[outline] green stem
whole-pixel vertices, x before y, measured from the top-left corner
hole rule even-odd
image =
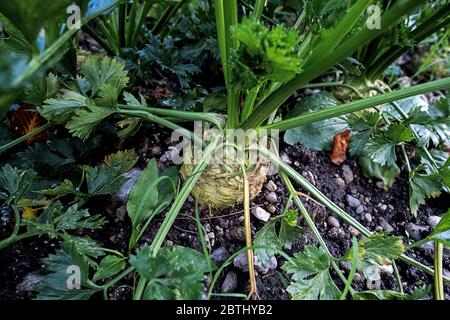
[[[261,17],[264,9],[265,1],[267,0],[256,0],[255,3],[254,9],[252,13],[252,17],[256,20],[259,20]]]
[[[264,129],[277,129],[283,131],[292,128],[307,124],[344,115],[350,113],[363,110],[372,107],[398,100],[422,94],[428,92],[450,88],[450,77],[398,90],[357,101],[304,114],[269,125],[261,127]]]
[[[207,147],[204,151],[203,156],[194,169],[190,177],[186,180],[174,202],[167,214],[162,224],[150,246],[153,256],[156,256],[162,244],[174,222],[184,203],[192,190],[211,159],[218,143],[222,137],[218,134],[214,139]],[[140,277],[134,297],[137,300],[141,299],[143,291],[147,284],[147,279]]]
[[[434,241],[434,265],[435,273],[434,277],[435,299],[438,300],[445,300],[444,290],[443,277],[442,261],[443,253],[443,244],[437,241]]]
[[[315,57],[315,61],[311,61],[312,63],[299,75],[284,85],[274,93],[270,95],[243,125],[243,129],[256,128],[259,126],[276,110],[301,86],[306,84],[320,75],[327,70],[332,67],[375,38],[380,35],[391,26],[398,22],[402,16],[410,12],[426,1],[424,0],[399,0],[394,3],[390,10],[385,13],[381,19],[382,29],[376,29],[370,30],[366,27],[334,50],[324,57]]]
[[[311,194],[315,198],[333,212],[341,219],[348,224],[352,226],[365,236],[371,236],[373,233],[365,227],[334,203],[330,200],[315,187],[288,165],[282,161],[279,157],[264,147],[259,147],[258,151],[267,156],[272,163],[279,166],[281,170],[285,172],[290,177]],[[434,270],[411,258],[404,254],[402,254],[399,259],[434,277]],[[443,281],[450,284],[450,277],[443,276]]]
[[[45,131],[51,127],[51,123],[46,123],[46,124],[38,128],[37,128],[30,132],[0,147],[0,154],[1,154],[7,150],[21,143],[26,141],[31,138]]]
[[[119,108],[125,110],[136,110],[143,111],[160,116],[170,117],[177,118],[185,120],[194,121],[198,121],[202,120],[211,123],[215,125],[221,130],[225,125],[225,117],[221,115],[216,113],[194,112],[185,111],[168,109],[147,107],[143,107],[138,105],[128,105],[118,104]]]

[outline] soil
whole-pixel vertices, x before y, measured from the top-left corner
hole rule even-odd
[[[420,236],[425,237],[432,228],[426,223],[429,215],[442,215],[447,209],[448,199],[442,198],[428,201],[421,209],[417,218],[412,215],[408,207],[408,190],[407,177],[403,175],[396,180],[392,188],[387,189],[378,182],[364,177],[357,164],[357,159],[349,158],[340,166],[332,165],[329,152],[320,152],[308,150],[300,145],[290,146],[282,145],[281,151],[296,170],[311,182],[328,197],[370,230],[380,231],[390,225],[395,235],[407,237],[405,227],[408,222],[422,227]],[[23,240],[5,249],[0,251],[0,300],[33,299],[33,291],[21,289],[28,274],[44,274],[44,270],[41,259],[54,252],[59,241],[45,237],[35,238]],[[98,198],[86,204],[92,213],[104,213],[109,221],[101,230],[89,232],[89,236],[111,249],[126,252],[131,229],[125,206],[115,195]],[[211,215],[208,208],[201,208],[202,222],[209,234],[211,252],[221,247],[231,254],[245,246],[245,239],[243,235],[243,215],[241,205],[235,208]],[[155,125],[144,125],[134,139],[123,143],[126,148],[134,147],[139,158],[138,166],[143,168],[148,160],[155,157],[159,160],[159,167],[166,167],[171,165],[166,153],[169,145],[169,131]],[[331,213],[316,203],[304,197],[305,206],[315,222],[333,255],[337,257],[342,256],[351,246],[352,235],[356,233],[340,220],[339,227],[331,227],[327,221]],[[193,216],[193,200],[189,198],[177,218],[166,239],[165,245],[178,244],[191,247],[201,251],[201,245],[198,238],[196,225]],[[261,299],[290,299],[284,288],[290,281],[280,269],[284,259],[277,257],[278,267],[266,274],[258,273],[257,278],[258,291]],[[406,264],[399,262],[398,266],[405,291],[410,292],[421,283],[432,285],[433,278]],[[118,300],[131,299],[133,279],[130,275],[109,289],[109,298]],[[222,283],[228,271],[234,271],[238,276],[237,287],[233,292],[248,292],[248,273],[230,264],[216,283],[215,292],[220,292]],[[433,246],[427,244],[419,248],[408,251],[408,255],[429,266],[433,266]],[[269,177],[277,186],[277,202],[272,204],[277,210],[272,215],[280,214],[288,198],[286,191],[278,175]],[[306,227],[287,253],[290,254],[301,251],[306,244],[315,244],[315,239]],[[138,247],[144,243],[150,243],[162,223],[162,218],[157,218],[141,240]],[[383,274],[381,288],[398,290],[397,282],[392,274]],[[269,191],[265,190],[252,202],[251,207],[260,206],[267,210],[270,206],[264,196]],[[359,213],[346,202],[347,195],[351,195],[359,200],[364,207],[364,212]],[[358,276],[352,287],[356,290],[367,290],[365,280]],[[253,234],[265,224],[252,216],[252,228]],[[450,274],[450,257],[447,250],[444,255],[445,274]],[[450,299],[450,286],[445,286],[446,299]],[[346,276],[349,271],[348,266],[344,264],[340,266]],[[343,286],[337,277],[333,275],[338,285]],[[304,223],[299,219],[299,226]],[[101,295],[93,298],[102,299]],[[124,148],[117,144],[116,148]]]

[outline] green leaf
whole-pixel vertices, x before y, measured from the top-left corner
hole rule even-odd
[[[395,163],[395,165],[391,167],[387,166],[383,166],[371,160],[369,156],[362,155],[359,159],[359,163],[363,171],[363,174],[367,177],[374,177],[382,180],[386,186],[391,187],[395,179],[395,178],[399,176],[401,171],[399,167]]]
[[[275,256],[275,251],[270,249],[271,248],[281,250],[285,247],[290,247],[295,239],[299,234],[300,230],[297,226],[298,213],[294,210],[289,210],[284,214],[275,218],[270,219],[255,235],[254,244],[256,246],[268,247],[266,248],[259,248],[255,249],[255,255],[264,267],[269,264],[271,258]],[[277,227],[279,223],[279,232],[277,232]]]
[[[77,193],[77,191],[75,187],[71,181],[67,179],[65,179],[62,183],[55,187],[51,189],[46,189],[38,191],[37,192],[44,195],[52,197],[62,197],[70,194]]]
[[[91,96],[95,96],[101,88],[107,91],[112,88],[117,89],[117,96],[119,92],[127,86],[129,80],[125,67],[124,62],[120,62],[111,57],[88,56],[82,67],[82,73],[86,79],[91,83]]]
[[[55,254],[51,254],[46,258],[42,260],[48,271],[49,272],[38,285],[36,289],[37,293],[36,299],[41,300],[88,300],[98,289],[91,289],[87,283],[89,269],[88,258],[80,253],[75,247],[73,243],[64,242],[62,246]],[[75,274],[79,271],[81,289],[72,288],[68,288],[68,283],[73,284],[68,277]]]
[[[331,261],[328,255],[323,249],[308,245],[309,246],[305,246],[304,252],[294,254],[294,258],[283,265],[282,269],[289,274],[292,274],[292,282],[287,289],[293,300],[333,300],[338,299],[341,293],[333,281],[330,274],[329,269]]]
[[[8,164],[5,164],[0,170],[0,200],[13,200],[16,202],[23,197],[30,187],[33,181],[36,176],[35,172],[31,170],[19,170],[15,168]]]
[[[427,239],[431,240],[438,241],[449,247],[450,247],[450,209],[449,209],[446,214],[442,217],[439,223],[432,232],[427,238]]]
[[[143,295],[143,299],[186,299],[190,300],[195,299],[200,299],[204,286],[203,281],[204,277],[203,273],[209,272],[209,268],[208,263],[204,255],[195,250],[180,246],[162,247],[154,258],[150,246],[145,245],[134,255],[130,257],[130,264],[135,267],[139,274],[146,279],[148,283]],[[215,270],[218,267],[213,266]]]
[[[369,156],[375,162],[383,166],[393,167],[396,166],[396,159],[395,147],[403,143],[411,141],[413,138],[413,134],[411,129],[401,124],[394,123],[389,126],[387,130],[382,130],[380,129],[376,131],[372,139],[370,139],[363,151],[364,154]]]
[[[126,267],[126,263],[123,258],[118,257],[113,255],[106,255],[100,262],[97,270],[93,277],[94,282],[113,276],[122,270]]]
[[[345,120],[340,118],[333,118],[286,130],[284,137],[284,141],[291,145],[301,143],[308,148],[316,150],[330,150],[333,141],[333,137],[347,128],[347,124]],[[316,111],[337,105],[338,103],[331,94],[325,93],[320,93],[302,99],[287,116],[287,118],[298,116],[305,113]]]
[[[412,294],[408,294],[395,291],[391,290],[374,290],[358,292],[354,293],[352,297],[355,300],[427,300],[430,298],[429,295],[431,289],[428,285],[428,287],[424,287],[416,289]]]
[[[283,25],[278,25],[270,29],[264,26],[261,22],[250,19],[244,18],[240,24],[232,27],[231,31],[233,38],[240,42],[240,48],[232,54],[231,64],[233,69],[234,85],[238,90],[252,89],[259,81],[268,80],[280,82],[289,80],[297,74],[301,73],[303,61],[299,54],[299,38],[298,33],[294,30],[288,30]]]
[[[85,166],[81,166],[86,175],[87,187],[89,196],[95,196],[102,195],[111,194],[117,191],[127,180],[127,178],[119,175],[115,168],[103,164],[95,167]]]
[[[73,136],[78,137],[83,140],[87,139],[98,124],[106,118],[114,113],[113,109],[91,105],[84,109],[79,109],[75,111],[75,115],[67,122],[66,127]]]
[[[44,26],[52,23],[57,24],[56,18],[62,18],[66,12],[67,8],[73,1],[69,0],[54,1],[48,0],[39,1],[35,0],[23,0],[19,1],[2,1],[0,5],[0,13],[7,17],[12,24],[23,33],[23,34],[30,43],[35,43],[38,34]]]
[[[105,218],[100,215],[91,216],[88,210],[84,209],[82,210],[78,210],[78,204],[74,204],[66,210],[63,214],[58,217],[56,225],[56,231],[68,230],[87,229],[99,229],[106,223]]]
[[[137,226],[148,218],[152,213],[158,203],[158,187],[157,183],[159,175],[156,160],[152,159],[137,179],[135,184],[129,195],[127,205],[127,211],[132,223],[133,227]]]
[[[59,96],[56,98],[51,98],[44,101],[44,105],[38,108],[39,113],[45,118],[49,121],[53,123],[64,125],[70,120],[75,111],[80,109],[86,106],[88,102],[86,97],[76,92],[64,89],[62,89]]]
[[[122,174],[132,169],[136,163],[134,150],[130,148],[130,150],[119,151],[116,153],[107,156],[104,161],[106,165],[114,169],[118,174]]]
[[[418,168],[410,173],[409,184],[409,203],[411,211],[415,216],[418,212],[419,206],[425,204],[425,198],[434,198],[438,197],[441,193],[442,183],[441,184],[442,179],[439,173],[423,174],[417,173],[418,170],[422,169],[422,167],[418,167]]]
[[[70,243],[77,252],[82,255],[85,256],[96,258],[105,254],[103,248],[94,240],[87,236],[85,237],[80,237],[65,235],[63,237],[67,243]]]
[[[371,264],[376,263],[380,265],[390,264],[392,260],[398,259],[402,253],[406,250],[404,246],[401,238],[388,236],[383,233],[374,233],[374,234],[361,240],[358,242],[360,253],[367,264]]]

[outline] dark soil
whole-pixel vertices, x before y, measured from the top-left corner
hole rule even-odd
[[[447,210],[448,198],[442,198],[428,201],[426,206],[422,206],[417,219],[412,215],[408,207],[408,187],[406,177],[402,176],[396,180],[393,187],[388,190],[375,181],[366,178],[362,175],[355,159],[349,158],[340,166],[333,165],[329,159],[329,153],[312,151],[299,146],[283,146],[282,151],[295,169],[338,205],[372,231],[381,231],[388,223],[393,229],[393,234],[406,237],[405,226],[409,221],[423,227],[421,236],[425,237],[432,229],[427,223],[427,217],[431,215],[441,215]],[[40,260],[57,249],[57,241],[42,237],[26,239],[0,251],[0,300],[31,299],[33,295],[32,291],[20,290],[28,273],[41,274],[45,272]],[[92,213],[104,213],[109,222],[102,230],[90,232],[89,236],[98,241],[108,248],[126,252],[131,229],[125,206],[114,196],[97,198],[86,205]],[[238,206],[231,210],[211,214],[207,208],[202,209],[202,222],[209,235],[211,251],[223,247],[230,255],[245,246],[242,206]],[[145,127],[134,137],[141,137],[135,140],[125,142],[126,148],[134,147],[139,158],[138,166],[143,167],[150,158],[158,158],[160,167],[171,165],[165,154],[168,149],[169,132],[157,126],[150,125]],[[357,233],[340,220],[340,227],[330,227],[327,222],[330,212],[305,197],[304,202],[306,207],[326,241],[332,254],[337,257],[342,256],[351,246],[352,235]],[[166,239],[165,245],[178,244],[191,247],[201,251],[196,225],[193,216],[193,202],[190,198],[181,211]],[[289,299],[288,293],[284,289],[289,281],[280,268],[283,262],[278,256],[278,268],[265,274],[259,273],[257,277],[259,296],[263,299]],[[398,263],[405,291],[410,292],[421,283],[432,285],[433,278],[403,263]],[[131,299],[133,280],[131,275],[109,289],[110,299]],[[231,270],[238,274],[238,285],[234,292],[248,293],[248,274],[232,265],[225,270],[215,287],[215,292],[220,292],[222,283],[226,273]],[[420,248],[408,251],[410,256],[429,266],[433,266],[433,247],[427,244]],[[287,193],[277,175],[268,178],[276,183],[277,202],[272,205],[277,209],[273,215],[281,213],[287,200]],[[290,249],[285,251],[289,254],[301,251],[306,244],[316,243],[312,235],[306,228]],[[151,242],[162,222],[162,218],[158,218],[141,240],[140,244]],[[382,274],[382,289],[399,289],[393,274]],[[354,208],[348,206],[346,199],[347,194],[359,199],[364,208],[364,212],[357,214]],[[252,206],[261,206],[269,211],[270,204],[263,197],[268,190],[264,190],[260,196],[253,201]],[[365,282],[360,276],[354,280],[354,290],[367,290]],[[254,233],[265,224],[252,216],[252,228]],[[450,274],[450,257],[446,251],[444,266],[446,274]],[[349,271],[346,264],[340,265],[346,276]],[[446,286],[446,298],[449,299],[450,287]],[[346,168],[347,183],[344,180],[343,168]],[[335,277],[339,285],[343,284]],[[299,224],[304,225],[300,219]],[[353,180],[349,179],[352,174]]]

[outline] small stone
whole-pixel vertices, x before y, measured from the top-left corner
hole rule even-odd
[[[212,260],[217,263],[221,263],[225,261],[229,258],[230,254],[229,253],[225,247],[220,247],[216,249],[210,255]]]
[[[352,235],[356,237],[360,235],[360,233],[357,229],[352,226],[350,226],[349,225],[348,230]]]
[[[379,268],[381,274],[393,274],[393,269],[392,265],[381,265]]]
[[[337,186],[341,187],[345,187],[345,181],[341,178],[339,177],[335,179],[335,182]]]
[[[274,270],[277,268],[278,264],[277,260],[275,256],[272,256],[267,263],[263,264],[258,257],[259,256],[255,256],[254,261],[255,270],[264,275],[268,273],[269,271]]]
[[[270,180],[265,184],[265,188],[270,192],[273,192],[277,190],[277,185],[271,180]]]
[[[418,241],[422,239],[422,231],[426,231],[428,229],[425,227],[419,226],[413,223],[410,222],[405,225],[405,230],[408,234],[410,238],[416,241]]]
[[[232,271],[229,271],[226,275],[221,287],[221,291],[224,293],[229,293],[234,291],[237,287],[238,281],[238,277],[236,273]]]
[[[138,169],[133,169],[129,171],[120,176],[128,179],[122,186],[115,194],[116,196],[121,202],[125,203],[129,200],[128,199],[129,194],[134,186],[138,177],[139,177],[142,172],[142,170]]]
[[[267,222],[270,218],[271,217],[270,213],[263,209],[264,208],[258,207],[256,207],[252,209],[252,214],[258,219],[262,221]]]
[[[328,224],[332,227],[338,228],[340,227],[340,223],[339,222],[337,218],[336,220],[336,218],[332,216],[328,216],[327,220]]]
[[[441,217],[437,216],[429,216],[427,219],[427,224],[431,226],[432,227],[436,227],[439,223],[441,219]]]
[[[378,187],[380,189],[384,189],[385,187],[384,183],[381,181],[377,181],[376,183],[376,187]]]
[[[354,177],[352,169],[347,165],[344,165],[342,166],[343,176],[346,183],[347,184],[351,183],[354,179]]]
[[[348,194],[346,196],[346,200],[348,205],[353,208],[356,208],[361,205],[360,201],[356,198]]]
[[[292,163],[287,154],[283,153],[281,156],[281,160],[287,164],[292,164]]]
[[[380,227],[384,230],[388,232],[393,232],[394,230],[394,229],[384,218],[380,218]]]
[[[271,203],[276,203],[278,199],[277,200],[277,196],[275,192],[270,192],[266,194],[265,197],[266,200]]]
[[[278,210],[277,209],[274,205],[270,204],[269,203],[266,207],[266,208],[269,212],[273,214],[274,213]]]
[[[223,229],[219,226],[215,226],[216,234],[220,237],[224,235],[224,233]]]
[[[387,209],[387,205],[385,204],[381,204],[379,207],[380,210],[385,211]]]
[[[364,213],[364,218],[367,222],[371,223],[369,222],[372,222],[373,218],[372,218],[371,214],[367,213],[365,215]]]
[[[168,247],[173,245],[175,243],[173,241],[169,240],[165,240],[165,246],[167,246]]]
[[[361,205],[357,207],[355,211],[357,214],[360,214],[364,212],[364,206]]]
[[[237,268],[245,272],[248,272],[248,261],[247,254],[248,253],[244,252],[234,258],[233,261],[233,265]]]

